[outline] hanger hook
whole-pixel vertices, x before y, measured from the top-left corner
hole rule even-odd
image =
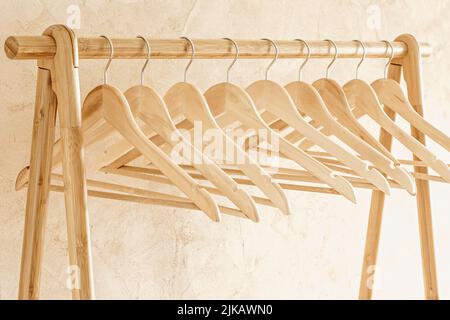
[[[302,39],[295,39],[295,41],[299,41],[303,43],[304,47],[308,48],[307,49],[307,55],[304,61],[299,68],[298,81],[302,81],[301,80],[302,71],[304,67],[309,60],[311,55],[310,47],[306,41]],[[303,50],[302,51],[303,53]]]
[[[389,59],[385,66],[384,71],[384,77],[386,80],[387,76],[387,72],[388,68],[392,61],[394,57],[394,50],[392,45],[390,41],[384,40],[382,41],[386,43],[386,50],[387,52],[390,47],[391,53]]]
[[[105,38],[107,41],[109,45],[110,49],[110,56],[108,61],[105,67],[104,72],[104,84],[107,84],[108,80],[108,77],[107,72],[112,61],[114,54],[114,49],[113,44],[110,38],[104,35],[102,35],[99,37]]]
[[[149,62],[151,55],[151,49],[148,40],[144,37],[140,35],[136,37],[142,39],[145,43],[147,50],[147,55],[146,60],[141,70],[140,81],[141,86],[143,85],[144,81],[144,72]]]
[[[265,74],[265,80],[268,80],[268,74],[270,69],[277,60],[278,58],[278,47],[274,41],[270,39],[266,38],[264,38],[260,40],[269,41],[275,49],[275,55],[273,59],[266,69]]]
[[[229,38],[222,38],[225,40],[231,41],[235,48],[235,55],[234,59],[227,69],[226,78],[227,84],[229,81],[229,75],[230,71],[236,62],[239,56],[240,50],[239,52],[239,47],[235,41],[233,39]]]
[[[361,46],[363,50],[363,54],[361,59],[356,68],[355,77],[355,79],[358,79],[359,71],[359,69],[364,60],[365,60],[366,56],[366,50],[365,46],[363,42],[359,40],[352,40],[355,42],[359,43]],[[358,51],[359,47],[357,50]]]
[[[336,60],[338,56],[338,48],[336,44],[333,40],[327,39],[323,40],[326,41],[334,47],[335,51],[335,52],[334,56],[332,60],[327,67],[326,72],[326,78],[328,78],[329,74],[329,70]]]
[[[184,82],[188,81],[187,80],[187,73],[192,63],[195,56],[195,47],[193,42],[190,38],[186,37],[181,37],[181,38],[186,40],[189,44],[191,48],[191,56],[190,60],[185,69],[184,74]]]

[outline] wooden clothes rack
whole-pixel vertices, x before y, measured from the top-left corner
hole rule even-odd
[[[77,39],[73,31],[64,25],[55,25],[48,28],[42,36],[11,36],[5,42],[5,52],[10,59],[23,60],[37,60],[38,69],[31,151],[19,289],[19,299],[39,299],[39,293],[44,237],[49,190],[64,191],[67,223],[69,260],[71,266],[76,266],[80,284],[72,289],[72,299],[93,299],[94,295],[87,197],[88,193],[84,166],[81,127],[81,106],[78,71],[78,59],[108,59],[110,50],[107,43],[102,37]],[[431,55],[431,47],[426,44],[419,44],[413,36],[405,34],[398,37],[392,42],[394,57],[389,68],[389,78],[400,81],[402,71],[407,85],[409,101],[419,114],[423,115],[423,96],[421,58]],[[417,202],[425,295],[426,299],[438,299],[438,291],[432,226],[429,181],[416,178]],[[372,291],[369,281],[372,277],[376,263],[385,195],[380,191],[373,191],[372,195],[359,294],[360,299],[371,299]],[[183,39],[149,40],[152,59],[177,59],[190,57],[188,44]],[[211,40],[195,40],[196,58],[209,59],[234,58],[233,48],[228,40],[215,39]],[[51,185],[51,163],[55,133],[55,124],[58,109],[60,132],[63,148],[63,188]],[[115,59],[145,59],[147,54],[145,47],[139,38],[113,39]],[[258,59],[271,58],[270,44],[261,40],[239,40],[240,58]],[[296,41],[277,41],[280,51],[279,58],[298,58],[306,56],[305,48]],[[356,58],[362,56],[358,43],[351,41],[337,41],[341,58]],[[389,58],[385,42],[365,42],[366,58]],[[310,41],[311,58],[333,58],[327,41]],[[392,137],[382,129],[379,140],[386,148],[391,149]],[[411,128],[411,134],[424,145],[425,139],[421,132]],[[413,168],[417,175],[427,174],[427,167],[418,165]],[[394,120],[396,115],[385,107],[386,112]]]

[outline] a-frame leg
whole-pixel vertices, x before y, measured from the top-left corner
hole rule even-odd
[[[51,163],[54,140],[54,133],[56,114],[56,100],[52,88],[50,71],[42,68],[38,68],[32,140],[31,154],[25,220],[19,286],[19,299],[38,299],[44,238],[51,169]]]
[[[417,195],[417,207],[419,219],[419,226],[425,294],[425,299],[438,299],[438,295],[437,278],[432,227],[429,181],[416,179]],[[373,191],[372,195],[363,264],[361,275],[359,295],[359,299],[372,299],[372,289],[376,268],[376,264],[385,196],[382,192]],[[410,35],[402,35],[395,40],[406,43],[408,50],[408,55],[401,60],[394,60],[389,69],[389,78],[400,81],[401,73],[401,66],[403,66],[404,79],[407,85],[408,93],[408,98],[415,109],[419,114],[423,115],[422,94],[422,80],[421,57],[419,45],[415,38]],[[380,142],[390,150],[392,143],[392,136],[381,129],[380,138]],[[412,135],[422,143],[425,144],[425,140],[423,134],[414,128],[411,128]],[[426,167],[414,167],[415,172],[426,173],[428,171]],[[396,114],[389,109],[385,108],[386,113],[394,120]]]
[[[361,273],[359,295],[359,299],[364,300],[368,300],[372,298],[372,295],[378,250],[380,235],[381,231],[382,217],[385,199],[385,193],[378,191],[372,191],[371,201],[369,214],[369,218],[366,236],[365,250],[363,260],[363,264]],[[389,68],[388,78],[392,79],[398,82],[400,81],[401,73],[401,66],[397,61],[393,60]],[[390,151],[392,146],[392,137],[388,132],[381,128],[379,142]],[[385,108],[383,109],[392,120],[395,120],[395,113],[389,109]]]
[[[417,203],[421,248],[423,275],[424,282],[425,298],[431,300],[436,300],[439,298],[438,293],[438,287],[433,233],[429,181],[425,180],[416,179],[417,197]],[[418,41],[411,35],[405,34],[398,37],[395,41],[400,41],[406,43],[408,50],[408,54],[403,63],[403,74],[408,90],[408,98],[411,104],[418,113],[423,116],[423,101],[422,68],[420,48]],[[423,144],[425,144],[425,137],[423,133],[411,126],[411,135]],[[414,172],[428,174],[428,168],[426,167],[414,167]],[[414,160],[421,160],[415,157]]]
[[[44,34],[53,38],[56,43],[57,50],[51,71],[53,88],[57,98],[61,138],[63,150],[63,165],[64,187],[69,256],[71,275],[70,282],[73,299],[94,299],[91,246],[90,241],[89,219],[87,209],[87,191],[83,156],[81,122],[81,108],[78,69],[78,63],[77,40],[72,30],[63,25],[55,25],[47,29]]]

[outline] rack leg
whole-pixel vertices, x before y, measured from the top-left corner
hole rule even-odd
[[[437,279],[431,216],[431,207],[428,181],[416,179],[417,195],[417,200],[422,259],[425,288],[425,295],[426,299],[438,299]],[[372,195],[363,265],[361,276],[359,296],[360,299],[372,299],[372,287],[375,271],[383,209],[384,205],[384,195],[380,192],[374,191]],[[408,97],[411,103],[419,114],[423,114],[422,103],[422,88],[421,59],[419,46],[415,38],[409,35],[402,35],[395,40],[402,41],[406,43],[408,47],[408,56],[400,61],[394,60],[389,69],[389,77],[400,82],[401,70],[400,66],[403,65],[404,78],[407,84],[408,90]],[[390,150],[392,142],[392,137],[382,130],[380,134],[380,141]],[[412,135],[421,142],[426,143],[423,134],[411,127]],[[426,173],[428,171],[426,167],[415,167],[415,172]],[[395,118],[395,113],[385,108],[386,113],[393,119]]]
[[[372,191],[371,203],[370,207],[369,218],[366,237],[365,249],[361,274],[359,294],[359,299],[364,300],[370,300],[372,296],[379,242],[381,230],[382,216],[384,207],[385,195],[382,191]],[[389,68],[389,72],[388,77],[396,81],[400,81],[401,73],[401,66],[393,61]],[[382,129],[380,131],[380,141],[387,150],[391,150],[392,144],[392,137],[389,133]],[[391,119],[395,120],[395,113],[389,109],[385,108],[383,109]]]
[[[54,132],[56,116],[56,99],[52,91],[50,71],[42,68],[38,68],[36,92],[35,109],[33,127],[31,156],[30,163],[30,172],[28,185],[24,232],[19,285],[19,299],[39,299],[40,277],[47,209],[51,169],[51,163],[54,140]]]
[[[438,288],[432,224],[430,193],[429,182],[425,180],[416,179],[418,216],[421,247],[422,263],[424,283],[425,298],[431,300],[438,300]],[[417,41],[412,35],[405,34],[398,37],[395,41],[401,41],[407,44],[408,48],[408,54],[403,63],[404,71],[403,70],[404,77],[408,90],[408,97],[416,112],[423,116],[423,112],[422,69],[420,47]],[[425,145],[425,137],[423,133],[411,126],[411,132],[412,136]],[[428,174],[427,167],[414,167],[414,172]],[[415,156],[413,160],[419,160]]]
[[[68,283],[72,292],[72,299],[94,299],[94,294],[90,240],[89,221],[87,209],[87,193],[85,173],[83,158],[81,125],[81,109],[78,70],[77,42],[73,31],[62,25],[55,25],[47,29],[44,34],[54,38],[58,49],[53,61],[52,74],[52,79],[58,102],[58,110],[63,151],[63,169],[68,240],[68,244],[70,267],[69,266],[70,277]]]

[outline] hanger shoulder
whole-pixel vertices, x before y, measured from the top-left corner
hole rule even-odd
[[[275,82],[267,80],[262,80],[253,83],[246,89],[258,110],[258,112],[265,123],[272,128],[280,131],[290,127],[295,129],[300,135],[306,136],[315,141],[321,138],[316,134],[317,130],[309,124],[307,122],[302,116],[296,107],[286,89]]]
[[[359,81],[353,81],[350,81],[344,85],[343,89],[350,104],[355,109],[352,109],[353,114],[360,114],[355,111],[359,109],[361,110],[375,120],[376,119],[379,121],[385,121],[387,116],[382,109],[379,101],[377,96],[374,92],[371,86],[367,86]]]
[[[276,120],[280,119],[287,124],[290,121],[295,121],[302,131],[312,132],[311,129],[315,131],[303,118],[293,102],[291,97],[285,88],[275,82],[267,80],[262,80],[253,83],[248,87],[246,89],[252,99],[262,118],[268,123],[267,121],[273,122]],[[265,116],[266,112],[274,116]]]
[[[100,107],[102,111],[102,117],[119,132],[146,157],[150,160],[177,186],[190,198],[195,202],[197,206],[209,216],[214,221],[220,221],[219,208],[209,193],[198,184],[163,152],[147,139],[138,126],[132,114],[131,110],[125,97],[118,89],[108,85],[102,85],[101,93],[101,97],[88,95],[84,102],[84,108]]]
[[[235,84],[229,83],[222,83],[209,88],[204,95],[208,102],[212,113],[219,121],[223,116],[230,120],[226,123],[229,125],[233,120],[241,123],[248,127],[256,129],[266,129],[267,127],[257,110],[250,95],[244,90]]]
[[[319,110],[325,114],[329,114],[328,119],[339,123],[344,126],[353,133],[366,135],[362,129],[356,119],[352,114],[343,90],[337,82],[331,79],[320,79],[315,81],[311,87],[315,89],[320,97],[320,99],[316,98],[319,102],[315,103],[320,106]],[[333,117],[335,117],[337,121],[335,121]]]
[[[393,111],[397,113],[414,127],[426,135],[446,149],[448,151],[450,151],[450,137],[432,125],[416,112],[404,94],[399,84],[395,81],[391,79],[380,79],[372,82],[372,87],[380,100],[380,102]]]
[[[172,86],[167,92],[164,97],[164,101],[168,108],[170,114],[173,119],[175,119],[181,114],[192,123],[200,121],[204,129],[216,129],[217,125],[212,114],[211,113],[203,96],[199,89],[190,83],[181,82]]]
[[[335,117],[341,124],[357,135],[361,135],[364,137],[368,134],[363,130],[362,130],[361,126],[351,112],[351,110],[344,92],[339,84],[335,81],[331,79],[324,78],[316,81],[312,85],[317,91],[323,100],[326,107],[329,113]]]
[[[127,90],[124,94],[135,117],[139,118],[147,124],[165,140],[169,141],[173,140],[178,142],[180,133],[173,122],[163,100],[153,88],[146,86],[138,85]],[[146,134],[148,137],[150,134]]]

